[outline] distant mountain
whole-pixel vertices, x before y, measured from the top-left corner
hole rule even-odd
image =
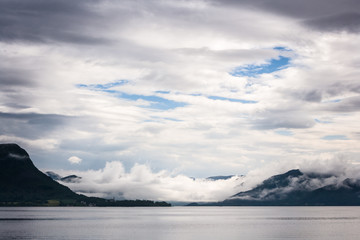
[[[288,171],[288,172],[270,177],[254,188],[250,190],[238,193],[221,202],[213,203],[193,203],[187,205],[189,206],[360,206],[360,179],[349,179],[341,180],[336,176],[330,174],[304,173],[297,169]]]
[[[60,184],[48,176],[37,169],[32,162],[27,152],[16,144],[0,144],[0,206],[48,206],[52,205],[57,206],[67,205],[74,206],[95,205],[100,206],[169,206],[169,204],[164,202],[155,202],[147,200],[127,200],[119,201],[109,200],[76,194],[67,187]],[[65,178],[60,178],[64,181],[73,181],[80,178],[72,175]],[[49,174],[54,178],[58,178],[58,174]]]
[[[320,206],[358,205],[360,205],[360,180],[352,179],[345,179],[344,181],[338,182],[336,176],[311,173],[304,173],[297,169],[286,172],[286,173],[278,175],[269,178],[256,187],[248,191],[238,193],[227,199],[225,201],[214,204],[215,205],[230,206],[254,206],[258,205],[293,206],[297,205],[301,206],[305,205]]]
[[[81,177],[75,175],[71,175],[64,177],[62,177],[58,174],[51,171],[48,171],[44,173],[51,178],[56,181],[60,181],[64,182],[69,183],[69,182],[74,183],[80,182],[81,178]]]
[[[75,183],[80,181],[81,179],[81,177],[74,175],[71,175],[64,177],[60,179],[60,181],[70,183]]]
[[[205,179],[215,181],[220,180],[226,180],[231,178],[235,176],[236,175],[231,175],[227,176],[212,176]]]
[[[60,180],[62,177],[59,175],[51,171],[48,171],[44,173],[51,178],[56,181]]]

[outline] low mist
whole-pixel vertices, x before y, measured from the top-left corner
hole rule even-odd
[[[292,169],[300,169],[305,175],[318,174],[319,177],[308,180],[294,178],[289,186],[285,188],[276,190],[285,194],[298,188],[311,190],[333,184],[340,184],[347,178],[360,179],[360,165],[340,157],[336,158],[320,159],[316,161],[280,162],[265,165],[257,169],[248,172],[246,176],[235,175],[227,179],[213,180],[206,178],[200,178],[196,179],[180,174],[175,174],[165,170],[156,172],[152,171],[148,165],[136,164],[127,172],[122,163],[117,161],[107,162],[104,168],[99,170],[77,171],[57,170],[56,173],[65,176],[74,174],[82,178],[80,181],[72,182],[60,182],[74,191],[89,196],[93,196],[112,199],[147,199],[159,201],[194,202],[211,202],[222,201],[240,192],[249,190],[255,187],[271,176],[284,173]]]

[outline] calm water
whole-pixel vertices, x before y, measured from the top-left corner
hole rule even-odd
[[[135,240],[139,239],[154,240],[186,240],[190,239],[197,240],[220,240],[224,239],[229,240],[237,239],[250,240],[274,240],[285,239],[322,240],[358,240],[360,235],[360,207],[182,207],[160,208],[78,208],[74,207],[54,208],[41,208],[28,207],[24,208],[0,208],[0,239],[9,240],[13,239],[56,240],[69,239],[73,240],[80,239],[88,240],[97,239]]]

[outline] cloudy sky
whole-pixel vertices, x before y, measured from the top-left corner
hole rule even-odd
[[[357,166],[360,161],[360,0],[307,0],[299,1],[277,0],[124,0],[75,1],[45,0],[0,0],[0,143],[15,142],[28,151],[36,166],[42,169],[92,174],[105,172],[111,169],[126,175],[137,172],[148,173],[157,179],[165,176],[173,180],[188,177],[202,178],[214,175],[250,174],[260,173],[260,169],[267,169],[265,176],[293,168],[315,166],[322,169],[326,166]]]

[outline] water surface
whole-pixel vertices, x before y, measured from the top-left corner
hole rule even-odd
[[[8,208],[2,207],[0,211],[0,240],[20,239],[75,240],[79,239],[94,240],[106,239],[127,240],[135,240],[139,239],[154,240],[170,239],[175,240],[213,240],[232,239],[258,240],[300,239],[313,240],[358,240],[360,235],[360,207],[182,207],[160,208],[118,208],[64,207],[46,208],[26,207]]]

